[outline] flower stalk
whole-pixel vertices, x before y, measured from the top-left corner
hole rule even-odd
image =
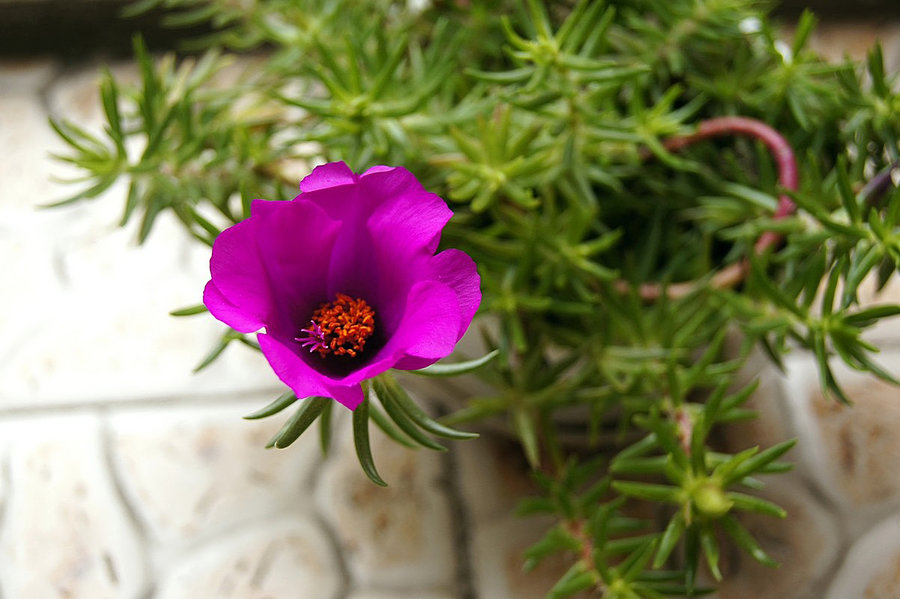
[[[745,117],[734,116],[708,119],[700,122],[695,133],[687,135],[671,137],[663,141],[662,146],[669,151],[677,151],[700,141],[715,137],[741,135],[750,136],[764,143],[769,150],[778,168],[778,178],[780,187],[788,192],[797,192],[798,172],[795,155],[788,141],[777,131],[761,121]],[[724,267],[701,284],[717,289],[731,288],[741,283],[749,271],[750,264],[746,258]],[[647,282],[639,285],[638,294],[645,301],[657,301],[664,294],[671,298],[683,297],[692,292],[698,283],[694,282],[675,283],[664,286],[658,283]],[[777,245],[782,239],[782,235],[774,231],[764,231],[754,245],[754,252],[761,254]],[[773,218],[776,222],[793,214],[797,207],[787,193],[780,193]],[[631,287],[627,281],[620,280],[615,283],[620,292],[626,292]]]

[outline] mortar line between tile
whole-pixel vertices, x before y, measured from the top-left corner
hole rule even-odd
[[[470,521],[469,514],[461,490],[461,478],[459,469],[458,458],[452,450],[443,455],[445,477],[443,482],[451,511],[453,535],[452,541],[456,558],[456,591],[458,599],[477,599],[473,577],[472,568]]]
[[[334,599],[347,599],[353,591],[355,586],[354,581],[350,573],[346,559],[336,532],[329,523],[327,519],[320,512],[318,508],[313,508],[308,514],[311,518],[320,528],[328,539],[331,551],[337,564],[339,586],[334,596]]]
[[[4,495],[0,504],[0,534],[5,529],[7,508],[11,489],[12,477],[10,471],[10,461],[9,452],[0,459],[0,484],[3,484]],[[1,598],[3,593],[0,593]]]
[[[140,553],[145,579],[138,596],[142,598],[151,598],[155,593],[156,582],[150,558],[150,539],[145,525],[125,490],[118,468],[113,457],[112,436],[108,410],[100,410],[100,440],[104,463],[117,499],[133,528],[140,548]]]
[[[0,462],[0,479],[4,488],[4,493],[3,502],[0,506],[0,536],[5,536],[6,532],[8,504],[11,493],[11,486],[12,478],[10,470],[11,469],[9,456],[7,453]],[[3,589],[3,577],[0,577],[0,599],[4,599],[5,595]]]
[[[52,116],[60,116],[53,113],[51,98],[51,94],[54,88],[63,80],[66,70],[54,57],[53,62],[52,73],[42,85],[37,90],[37,96],[41,107],[48,118]]]
[[[237,403],[258,395],[271,394],[273,398],[284,391],[284,387],[268,386],[239,391],[199,393],[172,394],[149,396],[131,399],[105,400],[90,400],[67,402],[49,402],[42,405],[16,405],[8,407],[0,407],[0,418],[8,416],[14,417],[44,415],[49,413],[58,414],[109,409],[116,411],[136,410],[156,407],[160,408],[205,405],[220,403]]]
[[[322,474],[328,461],[333,461],[334,438],[331,447],[326,455],[322,457],[318,467],[311,469],[304,484],[310,489],[313,495],[310,501],[311,510],[307,513],[325,534],[329,541],[330,548],[337,564],[339,583],[339,588],[333,599],[348,599],[356,586],[354,581],[337,533],[319,507],[315,497],[315,489],[321,484]],[[336,423],[332,422],[332,426]]]

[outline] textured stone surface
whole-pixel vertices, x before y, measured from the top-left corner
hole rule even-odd
[[[0,215],[9,227],[12,218],[20,218],[27,215],[33,217],[23,224],[29,225],[34,217],[34,208],[40,204],[51,202],[59,188],[49,180],[51,160],[47,152],[62,150],[62,144],[58,141],[47,123],[47,115],[42,106],[40,98],[36,91],[17,90],[12,86],[0,92],[0,147],[5,148],[4,157],[0,164],[0,177],[4,182],[0,195]],[[57,232],[64,232],[64,228],[60,226]]]
[[[846,599],[850,597],[857,597],[861,599],[883,599],[900,596],[900,534],[900,515],[895,514],[877,525],[869,532],[858,540],[847,553],[825,598],[830,599]]]
[[[173,546],[186,545],[240,523],[288,509],[310,505],[311,472],[321,458],[314,434],[302,438],[286,450],[267,450],[263,447],[280,425],[281,416],[268,421],[245,421],[240,417],[265,404],[262,396],[256,404],[218,405],[199,408],[171,408],[167,410],[139,410],[112,417],[110,443],[114,463],[125,494],[155,540]]]
[[[2,531],[4,530],[7,501],[7,497],[9,489],[9,463],[8,454],[10,447],[6,444],[0,444],[0,543],[2,543]],[[0,596],[2,596],[2,577],[0,577]]]
[[[527,465],[517,441],[510,438],[499,438],[488,434],[477,439],[455,445],[453,449],[457,463],[457,474],[463,499],[470,519],[476,525],[506,516],[514,509],[519,500],[527,496],[536,494],[536,487],[529,476]]]
[[[861,307],[868,307],[881,304],[900,304],[900,276],[894,275],[881,290],[877,289],[876,277],[870,276],[863,280],[858,291],[858,297]],[[866,331],[865,338],[870,342],[881,348],[900,348],[900,317],[892,317],[881,321]],[[900,34],[897,41],[900,42]],[[900,46],[897,51],[900,53]]]
[[[24,373],[13,365],[19,353],[36,347],[38,343],[38,332],[47,327],[47,315],[52,314],[57,307],[54,298],[59,297],[61,286],[53,271],[53,255],[47,235],[37,234],[33,231],[18,228],[15,224],[21,225],[21,220],[0,217],[0,255],[11,259],[0,258],[5,282],[3,290],[0,294],[0,383],[0,404],[5,402],[12,387],[25,386]],[[42,268],[34,268],[39,263]]]
[[[131,61],[119,61],[99,65],[95,63],[83,65],[79,68],[71,68],[61,75],[48,90],[48,108],[54,116],[70,119],[80,127],[94,134],[102,134],[105,120],[99,92],[99,85],[103,77],[103,69],[109,69],[118,83],[133,84],[140,80],[138,67]]]
[[[220,537],[213,543],[190,550],[177,559],[161,585],[156,599],[194,599],[205,597],[220,599],[336,599],[342,586],[340,566],[335,558],[332,544],[322,529],[309,519],[281,517],[259,526],[249,527]]]
[[[755,382],[758,386],[743,406],[758,413],[756,418],[728,424],[722,427],[714,433],[716,443],[721,445],[725,450],[735,453],[757,445],[769,447],[793,437],[792,416],[784,390],[784,375],[760,352],[754,352],[745,368],[739,374],[735,392]]]
[[[473,526],[472,560],[476,594],[479,598],[502,599],[544,599],[550,589],[571,565],[558,554],[549,556],[534,570],[528,573],[523,572],[523,552],[540,539],[552,522],[535,518],[517,518],[508,514],[488,523],[478,523]]]
[[[0,368],[16,375],[0,377],[0,401],[10,404],[119,399],[162,396],[187,390],[198,392],[239,392],[254,388],[275,387],[277,383],[261,356],[238,344],[226,351],[222,360],[197,376],[190,371],[214,346],[224,327],[206,315],[180,320],[167,315],[169,310],[199,303],[205,281],[208,252],[188,240],[167,215],[162,216],[155,235],[141,248],[134,245],[127,230],[111,229],[68,240],[55,240],[53,262],[36,265],[41,273],[58,269],[62,283],[56,294],[35,296],[37,302],[52,302],[42,313],[26,312],[39,317],[25,341]],[[13,288],[12,302],[25,303],[32,301],[27,289]],[[81,206],[81,210],[92,210],[97,206]],[[53,291],[51,282],[43,286]]]
[[[833,60],[842,59],[845,55],[858,60],[864,59],[877,39],[882,43],[886,72],[896,72],[900,66],[900,21],[894,20],[885,21],[836,22],[826,22],[819,25],[810,42],[810,46],[817,52]]]
[[[57,62],[51,58],[41,57],[31,57],[15,59],[0,59],[0,95],[8,95],[22,93],[35,94],[41,91],[51,80],[58,68]]]
[[[826,509],[799,482],[788,477],[777,477],[761,495],[788,511],[788,518],[783,520],[769,516],[753,514],[741,514],[740,520],[768,554],[781,565],[775,570],[760,564],[749,555],[730,545],[723,551],[721,567],[724,578],[717,595],[721,599],[813,599],[821,597],[821,586],[838,558],[841,545],[840,532]]]
[[[125,229],[116,228],[126,191],[121,183],[90,203],[52,210],[36,209],[74,191],[49,180],[72,172],[49,158],[49,152],[65,152],[64,146],[51,130],[36,88],[44,84],[49,67],[39,63],[24,73],[0,71],[0,81],[13,80],[0,95],[0,148],[10,148],[0,166],[0,250],[5,258],[4,275],[13,282],[0,297],[0,326],[4,332],[0,346],[0,405],[31,406],[37,401],[52,403],[161,396],[186,390],[231,392],[278,385],[261,358],[245,348],[228,350],[221,362],[195,377],[190,369],[208,353],[224,329],[210,317],[176,320],[167,311],[199,302],[208,273],[208,250],[191,240],[170,214],[161,214],[153,234],[144,246],[136,246],[136,222]],[[99,131],[101,110],[96,89],[97,65],[54,83],[49,98],[55,114]],[[127,73],[134,68],[120,65],[115,70]]]
[[[109,476],[101,446],[98,419],[88,416],[44,417],[7,422],[3,426],[4,442],[10,445],[9,501],[0,546],[0,577],[4,591],[11,597],[93,597],[128,598],[136,596],[146,583],[144,559],[135,528],[126,513]]]
[[[371,590],[359,591],[351,593],[348,599],[456,599],[455,595],[448,591],[432,590],[420,590],[414,589],[405,591],[387,591]]]
[[[452,520],[446,495],[440,488],[440,478],[444,475],[440,456],[429,450],[411,450],[400,446],[372,430],[372,447],[375,463],[382,477],[390,486],[386,488],[376,486],[362,473],[348,435],[338,435],[334,453],[326,464],[317,488],[317,505],[334,531],[342,548],[351,574],[359,587],[395,584],[400,579],[410,586],[430,587],[439,586],[450,587],[456,575],[456,560],[453,548]]]
[[[900,475],[895,466],[900,458],[900,435],[897,431],[900,420],[900,389],[871,377],[852,372],[842,365],[834,364],[836,375],[845,392],[854,403],[852,407],[844,406],[820,391],[811,358],[794,362],[789,377],[790,396],[795,403],[797,418],[797,433],[802,440],[799,449],[806,466],[816,481],[831,498],[847,510],[847,517],[856,522],[880,513],[888,507],[900,505]],[[896,372],[900,364],[900,353],[884,353],[880,359],[889,372]]]

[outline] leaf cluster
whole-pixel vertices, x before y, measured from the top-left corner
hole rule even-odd
[[[455,440],[477,439],[477,434],[456,430],[433,419],[417,404],[397,382],[391,373],[385,373],[363,384],[367,395],[361,405],[354,410],[352,428],[355,447],[362,469],[372,482],[381,486],[388,485],[378,473],[374,463],[369,438],[369,425],[370,419],[385,434],[396,442],[411,449],[424,448],[440,451],[447,451],[445,447],[434,440],[432,436]],[[324,455],[328,451],[332,432],[331,413],[334,403],[329,397],[305,398],[267,445],[268,448],[284,449],[292,444],[318,419],[320,446]],[[265,407],[245,417],[252,420],[273,416],[294,404],[298,399],[293,392],[287,391]],[[451,376],[480,367],[491,358],[444,366],[432,366],[427,376]],[[442,368],[446,370],[446,374],[441,373]]]

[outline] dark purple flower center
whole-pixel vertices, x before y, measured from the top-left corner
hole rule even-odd
[[[294,339],[304,347],[308,347],[310,352],[317,352],[323,359],[327,356],[346,356],[354,359],[365,350],[366,343],[375,332],[375,310],[364,300],[339,293],[334,301],[322,303],[312,314],[309,327],[301,330],[302,335]]]

